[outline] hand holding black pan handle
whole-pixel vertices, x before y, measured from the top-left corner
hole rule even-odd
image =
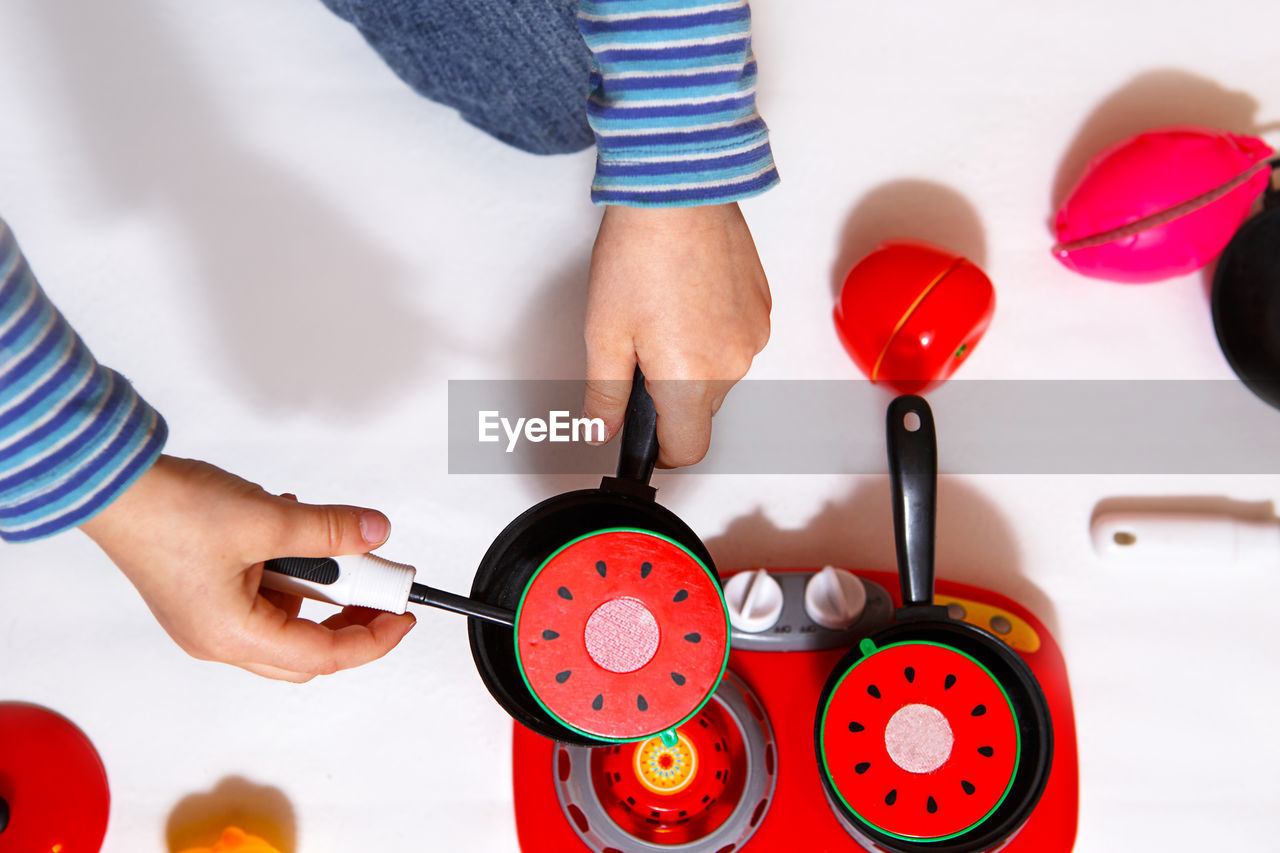
[[[649,483],[659,455],[656,408],[646,387],[644,375],[638,365],[634,371],[632,385],[620,438],[619,458],[616,477],[604,479],[603,487],[609,489],[652,500],[656,493]]]
[[[262,586],[342,606],[362,606],[394,613],[404,613],[410,602],[447,610],[502,625],[514,626],[515,614],[510,610],[414,582],[416,571],[413,566],[394,562],[373,554],[358,554],[335,557],[286,557],[265,561]],[[617,477],[605,479],[607,488],[652,499],[654,490],[648,485],[658,454],[655,406],[645,387],[645,378],[637,366],[621,437]]]

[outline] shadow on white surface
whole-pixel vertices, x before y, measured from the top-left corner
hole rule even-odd
[[[731,521],[723,533],[705,542],[721,572],[754,567],[822,567],[827,565],[855,569],[896,571],[890,482],[888,476],[866,476],[844,499],[830,502],[801,529],[780,529],[762,509]],[[1030,609],[1061,642],[1056,611],[1048,596],[1024,574],[1013,531],[1000,511],[980,492],[956,477],[939,478],[936,542],[936,577],[982,587],[1006,596]]]
[[[377,404],[392,401],[409,380],[421,380],[428,353],[447,346],[450,333],[417,310],[411,289],[419,275],[408,269],[333,200],[292,173],[287,162],[275,162],[252,149],[181,49],[178,33],[166,31],[169,10],[149,0],[104,4],[27,0],[26,17],[36,24],[34,34],[46,43],[50,67],[73,137],[81,144],[84,170],[101,194],[107,215],[120,218],[142,207],[162,209],[161,223],[184,254],[209,322],[217,335],[216,348],[233,383],[254,406],[270,412],[308,409],[350,420]]]
[[[590,257],[588,253],[567,259],[533,294],[517,326],[517,335],[500,342],[502,349],[510,354],[506,376],[512,378],[581,380],[585,377],[586,351],[583,329],[588,288]],[[530,505],[566,490],[597,487],[599,483],[588,477],[574,478],[556,474],[554,460],[549,468],[531,463],[522,473],[529,475],[515,481],[530,497]],[[518,411],[531,413],[546,412],[553,408],[542,394],[544,386],[539,383],[517,383],[511,385],[519,391]],[[610,463],[600,471],[600,476],[612,474],[618,446],[616,441],[610,443]],[[582,399],[576,396],[567,402],[572,416],[577,418],[582,408]]]
[[[892,239],[912,239],[926,241],[963,255],[979,267],[984,267],[987,259],[986,236],[977,210],[962,194],[942,184],[920,179],[904,179],[879,186],[861,197],[846,218],[841,234],[831,275],[832,295],[837,296],[851,268],[884,241]]]
[[[1266,521],[1275,519],[1275,503],[1269,500],[1253,501],[1243,501],[1220,495],[1156,495],[1152,496],[1116,496],[1103,499],[1096,504],[1092,518],[1112,513],[1141,513],[1188,514],[1221,517],[1252,521]]]
[[[553,273],[535,289],[517,326],[518,334],[494,343],[510,362],[505,379],[554,379],[581,380],[585,376],[586,350],[584,335],[585,310],[588,291],[590,252],[583,254],[575,253],[566,257]],[[530,400],[530,411],[535,411],[544,401]]]
[[[175,853],[195,847],[213,846],[225,828],[235,826],[266,841],[282,853],[295,853],[297,846],[296,820],[293,806],[283,792],[276,788],[257,784],[242,777],[223,778],[211,791],[192,794],[179,801],[170,814],[166,826],[166,850]]]

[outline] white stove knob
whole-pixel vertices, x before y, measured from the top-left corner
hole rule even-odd
[[[861,615],[867,603],[866,589],[861,579],[847,571],[828,566],[811,577],[806,585],[804,603],[806,612],[813,621],[822,626],[834,630],[842,630],[853,624]]]
[[[725,599],[731,625],[740,631],[756,633],[770,629],[778,620],[783,608],[783,593],[780,585],[764,568],[751,571],[739,572],[729,579],[724,587]]]

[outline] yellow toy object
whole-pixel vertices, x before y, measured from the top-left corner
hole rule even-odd
[[[220,840],[212,847],[190,848],[180,853],[282,853],[257,836],[250,835],[237,827],[229,827],[224,830]]]

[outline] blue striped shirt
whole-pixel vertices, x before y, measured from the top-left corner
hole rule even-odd
[[[42,291],[6,223],[0,219],[0,539],[17,542],[40,538],[82,524],[112,501],[157,459],[168,434],[165,422],[118,373],[98,365],[85,345]]]
[[[587,118],[597,139],[598,163],[591,196],[596,203],[636,206],[690,206],[732,202],[758,194],[778,183],[766,127],[755,106],[756,65],[751,48],[751,18],[746,0],[581,0],[578,25],[593,55]]]

